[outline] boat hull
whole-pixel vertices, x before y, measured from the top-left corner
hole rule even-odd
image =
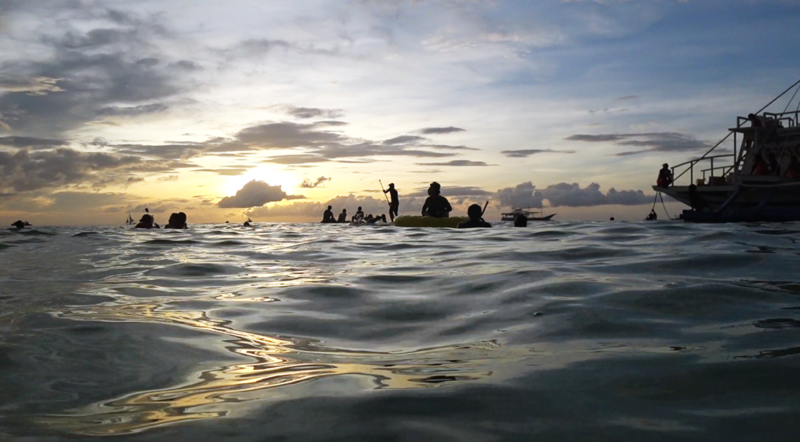
[[[661,192],[691,207],[693,210],[684,210],[681,216],[685,221],[706,223],[723,222],[779,222],[800,221],[800,183],[771,183],[754,184],[706,186],[696,186],[693,190],[688,186],[674,186],[667,188],[653,186],[654,190]]]

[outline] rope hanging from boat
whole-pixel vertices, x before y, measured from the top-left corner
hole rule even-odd
[[[791,104],[794,100],[800,90],[800,88],[797,88],[794,93],[792,97],[787,103],[786,107],[784,109],[783,113],[787,113],[786,112]],[[800,108],[800,101],[798,104],[798,108]]]
[[[657,194],[660,198],[664,211],[668,218],[669,219],[675,219],[671,217],[666,208],[665,204],[663,200],[663,196],[661,192],[657,192],[659,193]]]

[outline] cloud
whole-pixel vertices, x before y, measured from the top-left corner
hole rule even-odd
[[[482,161],[458,160],[453,160],[448,162],[432,163],[415,163],[416,165],[427,166],[447,166],[460,167],[483,166],[495,166],[486,163]]]
[[[626,190],[618,191],[612,188],[605,194],[600,191],[600,185],[594,182],[582,189],[578,183],[561,183],[549,186],[543,189],[538,189],[530,182],[525,182],[514,187],[510,187],[498,190],[496,196],[501,206],[508,207],[525,208],[530,207],[541,208],[545,199],[551,207],[565,206],[570,207],[580,207],[606,205],[638,205],[652,203],[653,195],[646,195],[640,190]]]
[[[44,76],[32,77],[20,77],[0,76],[0,90],[10,92],[18,92],[30,95],[45,95],[51,92],[63,92],[62,88],[57,85],[59,78],[52,78]]]
[[[305,179],[300,185],[301,188],[316,188],[322,185],[326,182],[331,181],[331,177],[319,176],[314,182],[309,179]]]
[[[18,148],[45,149],[67,146],[70,143],[66,140],[60,139],[53,139],[17,136],[8,136],[6,137],[0,137],[0,145]]]
[[[148,114],[162,112],[167,110],[169,106],[163,103],[154,103],[150,104],[124,107],[116,106],[111,106],[102,108],[97,111],[98,115],[109,116],[132,117]]]
[[[653,199],[652,195],[646,195],[640,190],[628,190],[618,191],[612,188],[604,195],[600,190],[600,185],[594,182],[582,189],[578,183],[558,183],[560,184],[550,185],[542,191],[545,199],[554,207],[560,206],[577,207],[615,204],[624,205],[637,205],[650,203]]]
[[[444,185],[441,190],[443,195],[447,197],[474,197],[491,196],[495,193],[473,186],[448,186]],[[428,187],[419,188],[415,191],[403,196],[406,197],[416,197],[427,198],[428,196],[427,191]]]
[[[344,117],[344,112],[340,109],[330,109],[310,108],[304,107],[286,106],[286,113],[296,118],[300,119],[323,118],[329,118],[334,119]]]
[[[507,206],[517,208],[542,208],[544,196],[541,191],[537,191],[534,185],[530,182],[525,182],[514,187],[510,187],[498,190],[496,194],[496,198],[499,202],[501,206]]]
[[[525,149],[521,150],[509,150],[501,151],[500,153],[513,158],[523,158],[528,157],[532,155],[543,153],[556,153],[573,154],[576,152],[570,150],[566,151],[562,150],[542,149]]]
[[[166,177],[159,177],[157,180],[157,181],[162,182],[173,182],[178,181],[179,177],[178,175],[170,175]]]
[[[82,183],[97,177],[100,172],[107,175],[109,171],[120,170],[133,170],[137,167],[148,168],[149,164],[142,162],[141,158],[133,156],[119,156],[96,152],[87,153],[65,148],[59,148],[51,151],[40,151],[31,153],[27,150],[21,150],[14,154],[0,151],[0,189],[12,188],[17,191],[28,191],[48,187],[57,187],[65,185]]]
[[[222,198],[217,205],[221,208],[246,208],[262,206],[267,203],[281,201],[285,199],[301,199],[305,197],[294,195],[287,195],[281,188],[281,186],[272,186],[262,181],[253,180],[245,184],[234,196]]]
[[[136,183],[143,182],[145,181],[145,179],[141,177],[128,177],[128,179],[123,183],[122,188],[126,188]]]
[[[618,156],[623,156],[654,152],[688,152],[710,148],[709,144],[703,141],[698,140],[689,135],[671,132],[656,132],[652,133],[610,134],[590,135],[578,134],[567,137],[566,140],[572,141],[595,142],[612,142],[620,146],[644,148],[639,150],[622,152],[614,154]]]
[[[437,134],[447,134],[457,132],[462,132],[466,130],[464,129],[451,126],[449,127],[439,127],[423,128],[419,132],[426,135]]]

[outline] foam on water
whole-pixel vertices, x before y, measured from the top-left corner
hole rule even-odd
[[[73,440],[102,435],[143,440],[471,440],[775,440],[795,433],[800,425],[800,278],[799,224],[697,225],[667,222],[635,223],[535,223],[525,229],[462,230],[270,223],[252,228],[201,224],[185,231],[145,231],[117,228],[49,228],[0,234],[0,439],[28,437]]]

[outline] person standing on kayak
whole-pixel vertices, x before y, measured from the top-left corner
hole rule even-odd
[[[390,183],[388,186],[388,189],[384,190],[385,195],[388,192],[390,196],[390,202],[389,204],[391,221],[393,222],[395,218],[398,214],[399,206],[399,200],[398,193],[394,186],[394,183]]]
[[[429,216],[439,218],[447,218],[452,210],[452,208],[448,200],[444,197],[440,195],[441,187],[438,182],[432,182],[428,190],[428,197],[425,202],[422,209],[422,216]]]

